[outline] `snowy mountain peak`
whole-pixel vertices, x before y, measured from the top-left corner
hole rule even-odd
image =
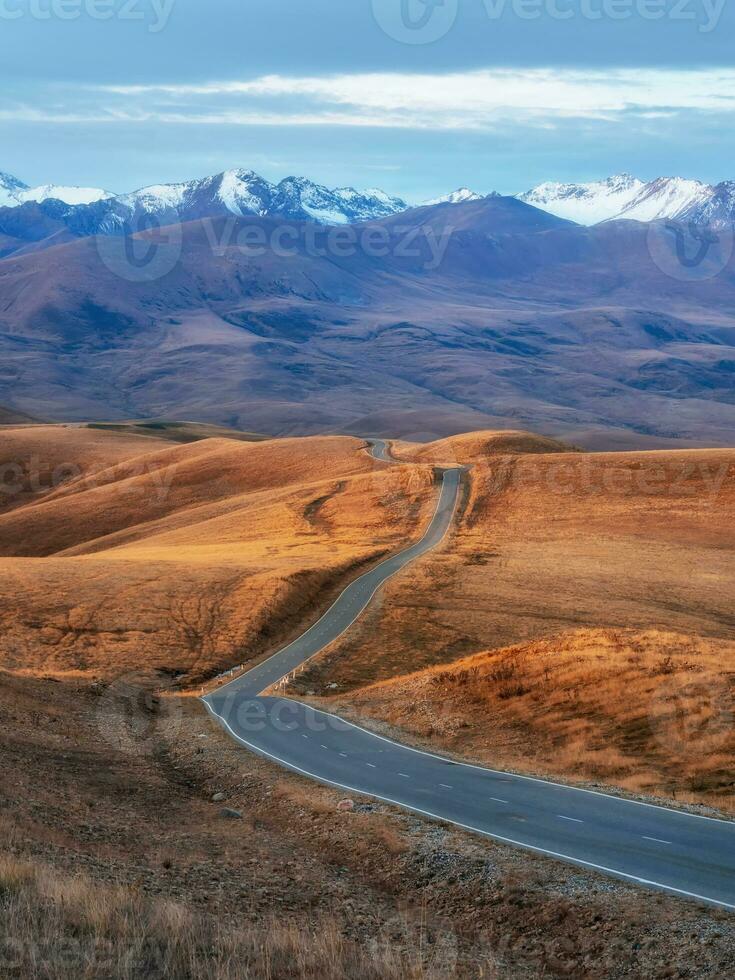
[[[728,181],[714,187],[700,181],[676,177],[662,177],[646,182],[625,173],[594,182],[575,184],[544,183],[519,196],[522,201],[581,224],[590,225],[609,220],[629,219],[643,221],[671,218],[717,223],[732,222],[735,212],[735,185]]]
[[[27,190],[28,186],[17,178],[5,172],[0,171],[0,188],[9,191]]]
[[[462,187],[444,196],[427,201],[423,206],[431,206],[448,203],[455,204],[481,200],[484,196],[466,187]]]
[[[164,214],[172,209],[176,210],[181,220],[190,220],[203,216],[229,213],[237,216],[256,215],[278,215],[294,220],[313,221],[322,224],[341,224],[384,217],[405,209],[406,203],[377,190],[362,192],[350,187],[330,189],[304,177],[290,176],[275,185],[251,170],[233,169],[217,175],[183,183],[148,187],[117,199],[118,205],[132,213]]]
[[[90,188],[49,184],[33,188],[9,174],[0,172],[0,207],[15,207],[32,202],[39,203],[49,200],[59,200],[68,205],[87,205],[113,196],[109,192],[96,188]]]
[[[86,205],[115,197],[111,193],[99,188],[93,188],[48,184],[22,191],[19,195],[20,202],[35,202],[39,203],[48,200],[59,200],[68,205]]]
[[[135,227],[147,215],[164,224],[222,215],[249,216],[273,216],[328,225],[380,220],[408,209],[406,202],[375,188],[360,190],[352,186],[330,188],[300,176],[290,176],[274,184],[251,169],[235,168],[214,175],[183,182],[148,186],[128,194],[115,196],[101,189],[49,184],[33,188],[11,175],[0,171],[0,208],[16,208],[32,202],[54,210],[71,227],[114,234]],[[647,182],[625,172],[587,183],[545,182],[518,196],[520,201],[586,226],[609,220],[630,219],[644,221],[671,218],[721,224],[735,220],[735,181],[725,181],[715,186],[697,180],[662,176]],[[450,193],[426,202],[423,206],[458,205],[490,198],[463,186]]]
[[[620,174],[599,181],[581,184],[546,182],[519,196],[523,202],[551,212],[558,216],[583,224],[594,224],[618,216],[644,188],[643,182],[628,174]]]
[[[627,190],[631,188],[640,186],[642,182],[637,178],[626,172],[609,177],[603,182],[612,190]]]

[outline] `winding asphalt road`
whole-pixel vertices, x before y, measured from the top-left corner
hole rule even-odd
[[[422,541],[382,562],[351,583],[318,622],[292,643],[250,671],[244,672],[202,699],[208,711],[238,743],[298,773],[350,792],[365,794],[496,839],[622,879],[735,911],[735,824],[582,789],[462,763],[396,743],[303,703],[277,697],[259,697],[260,693],[286,677],[349,628],[387,579],[441,542],[451,524],[459,496],[461,469],[444,470],[437,511]],[[391,461],[386,442],[371,439],[372,453],[380,460]]]

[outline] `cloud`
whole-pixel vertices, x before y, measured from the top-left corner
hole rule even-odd
[[[735,69],[693,70],[623,69],[602,71],[535,68],[527,70],[495,69],[445,74],[373,73],[344,74],[331,76],[297,76],[267,75],[248,81],[214,82],[198,85],[111,86],[104,91],[122,95],[163,95],[177,98],[218,97],[288,97],[384,112],[476,114],[511,109],[585,114],[623,111],[630,106],[717,109],[732,106]]]
[[[82,103],[56,111],[23,106],[7,111],[2,117],[33,121],[146,122],[181,125],[382,127],[424,130],[489,130],[510,120],[546,128],[564,120],[583,119],[614,122],[634,116],[644,119],[668,118],[681,112],[729,113],[735,110],[735,68],[699,70],[641,69],[590,70],[537,68],[525,69],[491,69],[441,74],[362,73],[315,76],[264,75],[250,80],[219,81],[197,84],[113,85],[67,92],[70,99]]]

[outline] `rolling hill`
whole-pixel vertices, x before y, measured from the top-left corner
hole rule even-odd
[[[431,467],[395,467],[371,458],[363,441],[343,436],[249,442],[219,437],[181,445],[149,436],[95,429],[42,426],[4,431],[0,440],[3,473],[12,466],[35,477],[0,515],[0,659],[3,669],[27,674],[76,675],[110,678],[133,671],[154,679],[180,677],[193,684],[238,662],[253,659],[319,612],[354,571],[420,534],[433,509],[435,492]]]

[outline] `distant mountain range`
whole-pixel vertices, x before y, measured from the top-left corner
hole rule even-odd
[[[107,198],[113,197],[112,193],[96,188],[90,188],[49,184],[33,188],[18,179],[6,173],[0,172],[0,208],[7,207],[13,208],[29,202],[39,203],[47,200],[54,199],[69,205],[86,205]]]
[[[225,215],[279,216],[287,219],[333,225],[380,220],[411,209],[407,202],[375,188],[362,191],[349,187],[331,189],[302,177],[288,177],[275,185],[251,170],[231,170],[212,176],[179,183],[154,185],[123,195],[96,188],[50,185],[32,188],[14,176],[0,172],[0,255],[55,244],[93,234],[118,234],[140,229],[152,220],[161,224]],[[735,217],[735,181],[713,185],[677,177],[661,178],[645,182],[626,173],[590,183],[543,183],[517,197],[525,203],[584,226],[621,218],[645,221],[669,218],[715,224],[731,223]],[[425,206],[468,203],[495,196],[464,187],[426,202]]]
[[[151,280],[122,274],[95,238],[64,239],[68,226],[54,240],[65,246],[22,251],[0,260],[0,403],[14,412],[59,419],[192,418],[276,435],[339,431],[420,439],[478,428],[529,428],[597,448],[732,445],[735,428],[735,259],[721,242],[710,246],[700,269],[667,265],[650,245],[651,224],[614,220],[585,228],[512,197],[492,196],[428,205],[373,220],[354,249],[329,249],[330,231],[280,214],[235,216],[223,200],[223,182],[216,180],[199,195],[179,190],[169,201],[191,209],[221,207],[218,216],[184,222],[173,261]],[[289,230],[290,250],[266,249],[256,257],[238,246],[238,231],[259,228],[265,242],[286,223]],[[38,235],[50,212],[69,207],[51,200],[4,210],[6,236],[11,218],[35,208]],[[156,229],[138,235],[152,256],[160,253]],[[104,213],[108,200],[75,209],[79,214]],[[378,253],[365,244],[378,229],[385,247]]]

